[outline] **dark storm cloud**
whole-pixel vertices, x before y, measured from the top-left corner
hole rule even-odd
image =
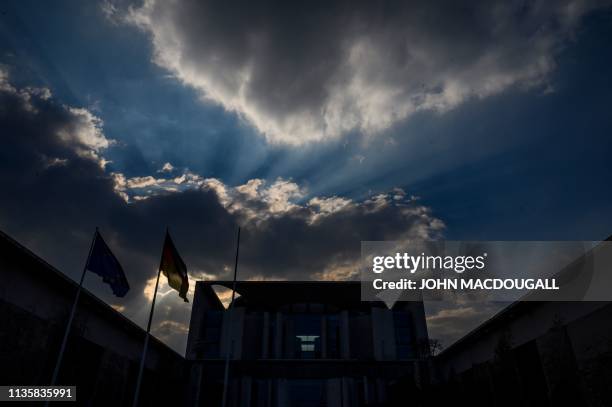
[[[584,15],[608,2],[570,0],[551,2],[497,1],[462,2],[400,1],[268,2],[176,1],[145,0],[143,5],[129,10],[125,18],[151,35],[154,51],[154,61],[186,84],[199,90],[204,97],[247,119],[270,141],[294,144],[339,137],[354,130],[374,135],[421,110],[444,112],[471,98],[485,98],[513,86],[551,88],[546,79],[555,66],[555,57]],[[116,7],[112,15],[122,14]]]
[[[209,278],[228,278],[233,259],[236,227],[241,224],[243,232],[240,278],[306,279],[313,278],[352,278],[359,256],[360,240],[430,238],[438,236],[444,225],[427,209],[398,189],[360,202],[337,197],[314,197],[307,200],[305,190],[293,182],[281,179],[270,183],[257,179],[236,187],[186,171],[168,178],[140,177],[127,178],[122,174],[110,173],[103,157],[104,150],[114,142],[104,135],[101,121],[86,110],[63,105],[54,99],[48,90],[35,88],[17,89],[11,85],[4,71],[0,71],[0,126],[1,130],[0,177],[2,196],[0,203],[0,227],[64,272],[76,278],[81,269],[94,228],[99,226],[108,243],[124,266],[132,289],[125,299],[117,299],[92,275],[86,282],[87,287],[140,323],[144,322],[158,263],[164,229],[168,225],[179,250],[188,265],[192,279]],[[161,335],[180,351],[184,344],[184,332],[189,319],[189,308],[163,283],[161,287],[157,316]]]
[[[8,83],[5,72],[0,70],[0,122],[1,134],[0,165],[0,182],[2,193],[0,217],[3,227],[8,231],[23,232],[33,246],[46,239],[41,234],[48,234],[48,252],[52,252],[61,244],[57,236],[62,236],[63,244],[68,246],[82,239],[82,228],[91,228],[95,219],[104,218],[119,201],[108,194],[112,187],[111,179],[103,176],[102,161],[97,152],[109,143],[101,133],[95,118],[83,110],[68,108],[53,101],[47,89],[15,89]]]

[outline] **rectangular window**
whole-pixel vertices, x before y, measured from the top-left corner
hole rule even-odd
[[[294,357],[301,359],[307,359],[320,358],[321,354],[320,338],[321,338],[321,314],[311,314],[301,313],[299,314],[292,314],[291,316],[293,324],[295,337]]]

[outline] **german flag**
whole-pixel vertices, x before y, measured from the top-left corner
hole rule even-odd
[[[166,235],[162,252],[162,256],[160,264],[160,269],[168,279],[168,285],[179,292],[179,296],[184,299],[185,302],[189,302],[187,298],[187,294],[189,286],[187,268],[184,262],[180,256],[172,240],[168,231],[166,231]]]

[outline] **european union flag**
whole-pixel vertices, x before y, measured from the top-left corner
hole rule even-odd
[[[113,254],[103,239],[100,233],[96,230],[93,246],[87,262],[86,269],[102,277],[104,282],[110,285],[115,296],[122,297],[129,291],[129,286],[123,270],[119,262]]]

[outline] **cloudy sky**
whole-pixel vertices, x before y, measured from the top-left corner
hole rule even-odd
[[[79,276],[94,229],[97,225],[126,270],[132,289],[124,299],[114,298],[95,276],[88,276],[86,287],[136,322],[144,326],[166,225],[188,266],[191,279],[230,278],[237,225],[243,226],[240,279],[353,279],[362,240],[446,239],[463,240],[600,240],[612,234],[612,135],[612,117],[610,113],[612,10],[608,2],[570,0],[554,2],[496,1],[470,2],[313,2],[99,1],[6,1],[0,9],[0,228],[73,278]],[[448,305],[427,303],[430,334],[448,344],[500,307],[495,304]],[[153,333],[182,353],[191,307],[162,284]]]

